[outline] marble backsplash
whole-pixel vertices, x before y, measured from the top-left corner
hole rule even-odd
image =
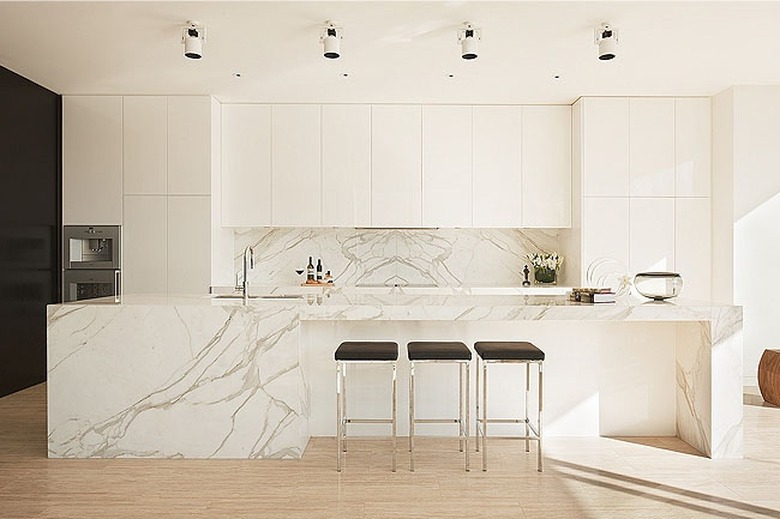
[[[305,268],[310,255],[316,264],[318,258],[322,258],[324,271],[330,270],[336,284],[344,286],[393,285],[478,286],[519,286],[523,279],[522,268],[527,263],[526,254],[533,252],[559,252],[559,229],[364,229],[342,228],[251,228],[234,231],[234,268],[237,273],[242,270],[242,252],[248,244],[254,249],[255,267],[248,275],[251,285],[296,285],[305,279],[295,273],[295,268]]]

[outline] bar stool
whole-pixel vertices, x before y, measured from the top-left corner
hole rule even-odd
[[[498,342],[475,342],[475,349],[477,356],[476,394],[477,426],[476,430],[477,452],[480,447],[480,434],[482,442],[482,470],[487,471],[487,423],[523,423],[525,427],[525,435],[519,438],[525,440],[526,453],[530,451],[529,440],[538,441],[537,468],[539,472],[543,472],[542,449],[543,365],[545,357],[544,352],[529,342]],[[487,370],[488,364],[513,363],[525,364],[526,370],[524,419],[487,419]],[[538,368],[538,413],[536,426],[530,422],[528,414],[530,386],[530,364],[536,364]],[[480,418],[480,365],[483,377],[482,411]]]
[[[398,344],[394,342],[342,342],[336,350],[334,356],[337,366],[337,471],[341,473],[342,457],[342,452],[346,452],[347,424],[356,423],[391,423],[393,448],[392,453],[392,471],[396,472],[396,436],[397,426],[396,415],[397,385],[396,381],[398,352]],[[388,419],[349,418],[347,413],[346,386],[346,366],[351,365],[371,364],[370,363],[390,364],[392,368],[392,396],[391,401],[392,417]]]
[[[407,346],[407,353],[410,364],[409,393],[409,436],[410,470],[414,472],[414,441],[415,423],[444,423],[457,424],[459,431],[459,447],[461,452],[465,451],[465,461],[466,471],[470,470],[468,445],[469,429],[469,397],[470,365],[472,354],[466,345],[461,342],[409,342]],[[454,419],[415,418],[415,364],[420,362],[429,363],[453,363],[458,365],[458,418]],[[464,366],[465,368],[465,408],[464,403]]]

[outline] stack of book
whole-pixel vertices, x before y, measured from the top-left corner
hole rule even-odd
[[[570,294],[570,300],[572,301],[586,303],[611,303],[616,301],[616,294],[609,288],[573,288]]]

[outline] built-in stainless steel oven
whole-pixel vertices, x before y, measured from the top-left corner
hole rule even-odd
[[[65,226],[63,230],[63,298],[66,302],[102,297],[113,296],[117,302],[121,294],[121,226]]]

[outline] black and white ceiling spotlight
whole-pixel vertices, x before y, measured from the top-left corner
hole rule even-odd
[[[182,29],[182,42],[184,46],[184,57],[191,59],[201,59],[203,56],[203,45],[205,42],[205,27],[201,25],[198,21],[187,21],[186,25]]]
[[[464,27],[458,30],[458,41],[461,46],[461,57],[466,60],[472,60],[478,58],[478,47],[481,36],[481,29],[474,28],[470,22],[465,22]]]
[[[598,46],[598,58],[603,61],[615,59],[617,53],[618,31],[610,25],[605,22],[595,29],[595,42]]]
[[[337,26],[335,22],[330,21],[326,21],[324,26],[321,31],[320,40],[323,46],[323,57],[330,59],[337,59],[341,56],[340,49],[340,42],[343,36],[343,29]]]

